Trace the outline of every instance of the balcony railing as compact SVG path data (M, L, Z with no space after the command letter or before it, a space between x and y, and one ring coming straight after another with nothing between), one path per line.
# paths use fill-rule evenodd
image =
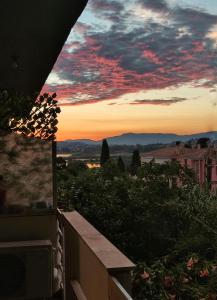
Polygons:
M63 271L64 300L128 300L132 299L130 295L131 293L131 273L135 265L113 245L89 223L77 212L73 212L63 213L59 212L58 216L60 229L62 237L61 241L62 245Z

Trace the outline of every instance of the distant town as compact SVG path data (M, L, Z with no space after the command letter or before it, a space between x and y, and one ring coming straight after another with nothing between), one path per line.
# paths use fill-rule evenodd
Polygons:
M193 170L197 178L199 184L203 185L207 179L215 190L217 186L217 132L208 132L185 136L181 136L170 134L128 134L117 137L113 137L106 140L111 142L109 145L111 158L117 161L120 156L122 158L126 166L130 164L132 154L135 149L139 151L142 164L154 160L155 162L160 164L171 161L178 161L183 166L185 166ZM96 168L100 167L100 156L102 143L101 141L83 140L69 140L57 143L57 156L63 158L68 164L68 161L82 161L86 164L88 168ZM149 142L153 142L153 138L155 135L157 143L146 144ZM121 144L124 138L127 144ZM141 143L132 144L134 140ZM117 144L113 144L115 139Z

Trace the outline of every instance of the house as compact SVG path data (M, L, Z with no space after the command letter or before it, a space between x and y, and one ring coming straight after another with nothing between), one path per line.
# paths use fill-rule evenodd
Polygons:
M195 172L198 182L202 186L209 184L213 190L217 188L217 148L213 147L200 148L199 146L192 148L187 148L182 145L178 145L176 146L170 146L160 149L145 153L141 154L141 159L142 163L149 162L154 159L156 163L160 163L160 164L174 160L179 162L183 166L185 166L191 169Z
M131 271L135 265L80 215L76 211L66 213L59 211L56 206L55 169L46 180L47 184L46 189L40 183L33 194L25 192L30 187L33 177L26 170L26 163L30 167L28 162L18 156L18 164L20 172L19 179L20 184L17 184L17 175L11 171L12 166L7 162L4 168L4 174L0 178L0 300L51 299L57 291L63 291L63 296L57 299L70 300L78 299L97 300L113 300L130 299L131 279ZM0 26L0 41L1 45L0 56L0 90L6 90L11 94L35 97L41 90L74 24L85 7L87 0L74 1L70 0L39 0L35 1L23 0L18 1L2 0L0 4L1 11ZM49 149L50 167L54 166L55 155L54 148ZM1 158L2 165L8 152L2 151ZM44 172L36 174L42 180L45 176ZM5 102L0 102L0 110L5 108ZM48 189L49 195L41 195ZM9 146L10 136L5 145ZM30 200L30 196L34 198L34 204ZM42 154L47 154L43 149ZM11 169L7 170L8 164ZM8 180L10 174L10 185ZM20 111L24 111L22 106ZM16 145L15 150L19 150Z

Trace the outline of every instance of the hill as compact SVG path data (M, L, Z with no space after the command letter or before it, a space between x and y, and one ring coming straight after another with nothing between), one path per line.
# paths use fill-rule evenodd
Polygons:
M141 134L135 133L128 133L117 136L107 138L109 145L134 145L141 144L139 145L160 144L168 144L176 141L180 141L185 142L191 140L195 140L204 137L210 138L212 140L217 140L217 131L213 131L211 132L206 132L189 135L179 135L171 133L139 133ZM67 140L58 142L58 148L82 146L89 145L87 146L101 145L102 141L96 141L89 139L79 139L75 140Z

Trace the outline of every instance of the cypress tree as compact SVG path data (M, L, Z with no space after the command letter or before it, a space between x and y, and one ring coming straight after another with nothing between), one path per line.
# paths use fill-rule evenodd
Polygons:
M108 144L106 139L103 139L101 151L100 161L101 167L105 165L105 164L110 158L110 153Z
M121 156L119 156L117 164L118 168L121 172L125 172L125 165L123 160Z
M66 160L62 157L57 157L56 160L56 166L58 170L65 169L67 164L66 165Z
M142 167L141 166L141 160L139 150L134 150L133 152L132 159L131 163L130 168L131 175L136 175L138 168Z

